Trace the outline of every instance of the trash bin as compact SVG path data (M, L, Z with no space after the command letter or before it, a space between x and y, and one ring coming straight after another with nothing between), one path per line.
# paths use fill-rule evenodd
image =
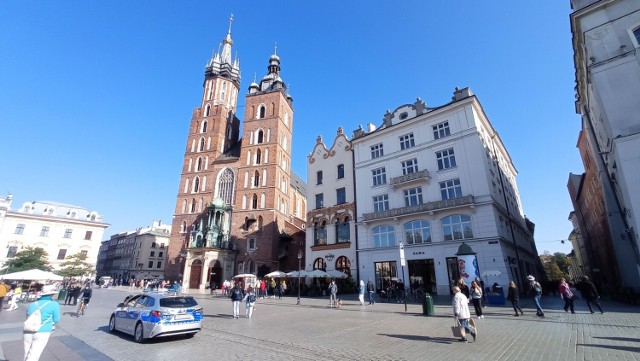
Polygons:
M427 316L435 316L434 309L433 299L429 293L426 293L423 302L423 314Z
M60 290L58 294L57 300L60 301L60 300L64 301L66 297L67 291L68 290L64 288Z

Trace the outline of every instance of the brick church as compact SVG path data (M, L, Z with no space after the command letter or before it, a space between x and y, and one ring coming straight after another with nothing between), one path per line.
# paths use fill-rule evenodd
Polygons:
M248 273L260 277L274 270L290 271L298 268L298 253L304 254L304 234L306 207L305 182L291 171L294 111L293 101L281 76L280 59L275 51L268 59L267 74L258 82L252 82L245 97L245 110L242 125L236 113L240 89L241 75L238 58L232 60L231 18L228 32L218 53L214 54L206 66L200 106L193 111L187 138L172 227L165 278L171 281L182 281L184 287L203 290L210 283L218 285L238 274Z

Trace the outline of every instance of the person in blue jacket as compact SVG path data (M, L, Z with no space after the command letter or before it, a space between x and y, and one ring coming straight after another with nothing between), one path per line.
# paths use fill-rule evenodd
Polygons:
M28 306L27 313L27 318L38 309L40 309L41 319L42 325L37 332L24 332L23 336L24 346L24 361L38 361L43 351L47 344L52 331L55 329L54 325L60 321L60 306L58 302L52 300L52 296L58 292L54 291L45 291L40 294L40 298Z

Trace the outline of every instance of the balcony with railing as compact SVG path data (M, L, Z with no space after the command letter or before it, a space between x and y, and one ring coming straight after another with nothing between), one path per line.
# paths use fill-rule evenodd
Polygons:
M396 177L391 178L389 183L392 188L394 188L415 182L424 182L429 183L431 178L429 174L428 170L424 169L417 172L411 173Z
M433 211L470 205L475 205L473 195L468 195L463 197L439 201L429 202L417 205L392 209L385 211L368 213L364 213L362 217L362 222L367 222L381 219L392 218L417 213Z

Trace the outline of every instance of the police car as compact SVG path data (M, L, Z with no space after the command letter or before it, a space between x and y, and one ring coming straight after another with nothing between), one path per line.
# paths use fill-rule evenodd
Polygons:
M117 305L109 320L109 332L120 331L134 336L134 341L140 343L149 338L162 337L176 335L184 335L188 337L192 337L201 330L201 325L203 317L203 309L192 296L182 294L158 292L151 292L127 296L123 302Z

